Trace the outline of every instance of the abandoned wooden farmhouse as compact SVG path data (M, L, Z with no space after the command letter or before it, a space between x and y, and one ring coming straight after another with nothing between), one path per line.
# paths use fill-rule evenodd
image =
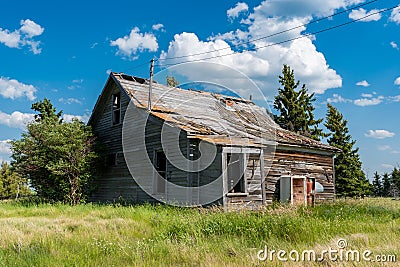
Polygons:
M334 185L333 158L335 148L280 128L266 112L264 108L255 105L252 101L213 93L169 87L153 82L149 99L149 81L121 73L111 73L98 99L88 123L108 151L103 173L95 180L93 192L88 200L96 202L114 202L120 199L131 203L152 202L162 202L193 206L221 205L227 210L244 208L255 209L270 204L275 200L297 204L308 204L335 199Z

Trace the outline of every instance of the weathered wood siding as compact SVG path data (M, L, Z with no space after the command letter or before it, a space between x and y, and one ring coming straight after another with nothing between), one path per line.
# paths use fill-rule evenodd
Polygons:
M102 112L93 120L92 125L94 132L99 140L106 148L106 154L110 156L117 154L116 165L110 163L105 160L104 165L94 182L94 186L89 201L98 202L112 202L119 201L136 202L153 201L153 199L140 188L130 174L125 161L122 146L122 123L116 125L112 125L112 95L121 92L121 122L125 115L126 110L129 104L129 99L123 94L115 83L109 83L110 88L107 88L98 103L99 108Z
M308 177L312 177L316 178L316 181L322 184L324 188L324 192L315 194L315 202L329 201L334 199L334 184L333 159L331 155L327 155L310 152L300 152L293 150L279 149L279 145L272 160L272 166L271 162L265 164L266 186L266 200L268 204L271 204L273 200L279 200L279 180L282 175L302 175ZM270 161L270 157L266 156L266 161Z
M212 184L212 186L208 186L207 188L201 187L198 190L199 197L200 203L204 203L204 206L221 205L222 203L223 188L222 171L222 151L221 147L217 147L217 153L212 163L206 168L199 173L198 177L200 185ZM213 199L215 200L208 203L208 200Z
M186 194L179 194L174 186L175 185L184 186L188 186L188 173L174 166L178 164L186 164L188 140L185 132L176 128L174 129L169 129L174 132L179 130L179 134L168 136L169 135L163 137L164 147L162 146L161 134L163 126L163 122L160 118L149 117L146 127L145 139L147 154L152 161L152 165L155 166L154 157L154 153L157 151L164 151L167 157L166 180L171 183L166 183L165 195L159 195L166 201L172 203L186 203ZM179 146L176 150L168 148ZM166 148L171 151L166 152ZM176 164L171 164L172 161ZM164 127L170 127L169 125ZM133 139L132 142L136 142ZM153 179L151 176L149 179Z

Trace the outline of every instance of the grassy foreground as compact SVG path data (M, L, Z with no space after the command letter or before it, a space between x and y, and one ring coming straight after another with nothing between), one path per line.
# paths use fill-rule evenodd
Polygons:
M196 209L146 205L134 206L114 206L82 205L74 207L54 204L26 205L14 203L0 203L0 266L267 266L319 265L330 266L354 266L354 262L336 262L326 259L322 262L281 262L275 257L273 261L260 261L257 257L257 252L267 246L269 250L312 250L320 251L328 247L337 248L337 241L342 238L347 241L346 249L359 250L371 250L373 254L396 255L400 263L400 201L388 199L366 199L362 200L340 200L333 204L320 205L313 208L276 206L260 212L239 212L225 213L217 209ZM382 266L378 263L369 263L361 261L356 266ZM395 266L399 263L387 263L383 265Z

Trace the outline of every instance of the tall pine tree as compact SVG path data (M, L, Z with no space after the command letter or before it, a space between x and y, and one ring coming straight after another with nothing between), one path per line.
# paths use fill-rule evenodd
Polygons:
M396 193L395 197L399 196L400 192L400 170L396 168L394 168L391 174L391 180Z
M295 132L304 136L310 137L316 140L320 140L321 137L326 137L322 130L318 126L322 121L322 119L315 119L314 114L315 107L313 105L314 100L315 102L314 94L309 94L305 84L299 89L300 81L295 80L294 72L288 65L284 65L282 73L279 77L279 83L283 86L278 89L278 95L275 96L274 103L274 107L279 113L279 115L275 116L275 121L283 128Z
M382 196L382 183L380 175L376 172L375 171L373 183L374 191L374 195L378 197Z
M178 80L175 77L171 76L166 76L166 78L167 86L172 87L177 87L179 84Z
M361 168L362 164L358 152L358 148L354 148L356 142L351 139L347 125L347 120L344 119L342 114L334 107L328 103L328 111L325 126L330 131L328 141L329 145L339 148L341 150L336 153L335 162L335 186L337 195L346 197L363 196L371 193L371 186L364 173Z
M386 197L391 196L392 190L392 182L390 177L388 173L384 173L382 178L383 182L382 195Z

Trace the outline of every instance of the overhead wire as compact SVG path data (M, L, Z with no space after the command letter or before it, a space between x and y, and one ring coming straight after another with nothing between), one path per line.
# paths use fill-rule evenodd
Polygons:
M278 42L274 43L269 43L269 44L257 47L255 48L258 49L265 48L293 41L298 39L305 38L311 36L331 30L345 26L365 19L372 16L389 11L395 8L400 5L395 5L395 6L377 11L378 12L371 13L357 19L343 23L327 28L310 33L307 33L303 35L293 38ZM233 52L221 55L212 56L204 58L184 61L178 62L179 63L160 64L154 65L157 67L171 66L180 64L184 63L197 62L206 60L211 59L237 54L237 52ZM216 51L210 51L210 53L214 52ZM190 56L194 56L192 55L188 55L188 57Z
M272 37L303 27L305 27L318 22L335 17L336 16L355 9L371 4L380 0L371 0L371 1L360 4L348 9L343 10L339 12L334 13L334 14L317 19L311 21L311 22L299 25L285 30L281 31L265 36L253 39L234 45L236 47L242 46L243 45L250 44L254 42ZM171 57L164 58L163 60L169 60L182 58L201 55L212 53L232 48L230 47L223 47L225 48L216 49L198 53L187 55L186 55Z
M139 68L150 63L150 60L149 60L145 62L134 66L127 69L125 70L131 70Z

